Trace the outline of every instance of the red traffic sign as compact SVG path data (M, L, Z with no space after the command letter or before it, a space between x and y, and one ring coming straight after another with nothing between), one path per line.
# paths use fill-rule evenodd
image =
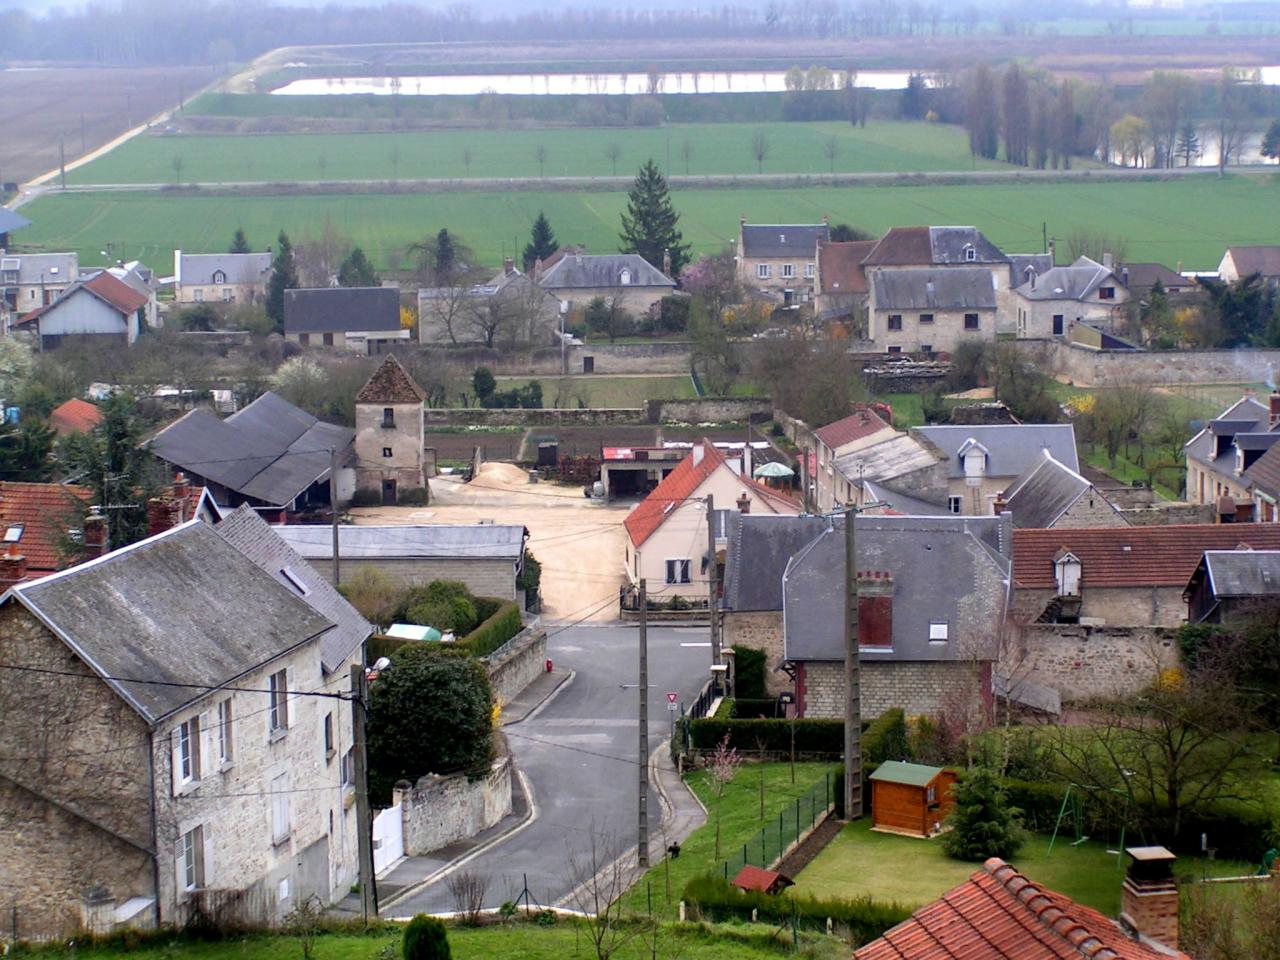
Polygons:
M677 703L678 699L678 692L667 692L666 694L667 702L671 704Z

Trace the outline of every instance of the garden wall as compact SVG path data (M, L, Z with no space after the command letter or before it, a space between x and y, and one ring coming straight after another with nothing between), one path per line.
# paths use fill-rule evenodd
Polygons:
M547 639L545 627L535 621L484 660L495 698L507 703L520 694L545 668Z
M393 792L393 804L401 805L405 856L419 856L473 836L494 825L512 811L512 791L513 763L508 755L495 760L488 777L470 782L464 773L444 777L433 774L424 775L414 786L398 786Z
M559 376L564 372L578 374L584 372L584 358L591 358L594 374L638 373L659 374L688 374L691 364L690 343L677 341L655 341L638 343L587 343L569 346L563 355L559 346L527 350L503 350L480 347L431 347L424 350L431 360L470 370L483 365L498 375L527 376Z
M1029 624L1021 629L1023 662L1013 670L1012 685L1022 678L1057 689L1065 702L1134 694L1154 681L1162 670L1178 667L1179 659L1175 629L1164 627L1118 627L1057 624Z
M767 420L772 414L772 403L766 398L710 398L674 400L652 400L644 407L624 408L546 409L424 408L424 421L428 432L434 427L450 426L457 427L558 427L623 425L628 426L647 425L665 422L692 423L723 423Z
M1264 382L1272 378L1274 370L1280 369L1280 349L1245 349L1154 351L1093 350L1077 345L1052 341L1024 340L1014 342L1047 372L1068 378L1075 385L1089 387L1146 382L1165 385Z

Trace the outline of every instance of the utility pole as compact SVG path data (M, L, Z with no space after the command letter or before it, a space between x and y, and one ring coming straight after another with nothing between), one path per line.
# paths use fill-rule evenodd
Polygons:
M1042 252L1048 254L1047 221L1042 221L1042 244L1043 248Z
M336 448L330 449L330 460L329 493L331 501L332 557L332 578L335 588L340 584L340 545L337 483L338 461Z
M844 676L846 689L845 704L844 756L845 770L844 798L845 818L851 821L863 816L862 778L858 590L856 559L855 521L857 508L851 503L845 513L846 605L844 631Z
M354 785L358 836L358 867L362 912L366 925L371 918L376 918L378 911L373 862L372 829L368 792L368 778L366 748L366 729L368 690L367 678L362 664L352 664L350 671L352 695Z
M647 651L647 611L646 580L642 577L639 582L639 729L638 752L639 780L638 805L638 838L637 861L639 868L649 867L649 845L647 811L649 788L648 766L649 758L648 727L648 674Z
M60 181L61 189L66 190L65 146L65 136L60 134L59 150L60 152Z
M716 538L714 497L709 493L706 498L708 541L709 618L712 661L713 669L723 663L717 616L717 595L718 591L716 559Z

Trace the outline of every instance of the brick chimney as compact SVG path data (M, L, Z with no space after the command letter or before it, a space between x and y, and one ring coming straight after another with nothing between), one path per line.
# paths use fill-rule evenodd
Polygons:
M6 589L25 580L27 576L26 558L20 551L18 544L10 543L5 552L0 558L0 590Z
M1280 424L1280 391L1273 391L1269 397L1269 428L1274 431Z
M738 509L742 514L748 514L750 511L751 502L744 490L736 501Z
M875 570L858 572L858 602L859 646L891 648L893 644L893 580L889 571Z
M107 552L107 545L108 541L106 519L101 513L99 507L95 506L90 508L90 513L85 519L82 526L82 539L84 559L88 560L101 556Z
M1000 490L995 496L993 504L993 515L998 516L1007 511L1008 507L1008 501L1005 495L1005 490Z
M186 519L185 514L191 490L189 482L184 473L179 472L175 475L172 487L172 497L178 503L179 512L178 523Z
M148 535L153 536L170 529L180 523L181 504L177 501L170 497L156 497L148 500L147 505Z
M1171 868L1176 857L1163 846L1127 847L1125 853L1132 859L1122 887L1121 923L1135 935L1155 941L1171 949L1177 949L1179 937L1179 894Z

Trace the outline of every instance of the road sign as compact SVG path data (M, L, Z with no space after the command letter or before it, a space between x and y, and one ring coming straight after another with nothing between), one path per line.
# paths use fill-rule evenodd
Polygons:
M667 702L670 704L676 704L678 701L678 696L679 696L677 692L667 692L666 694Z

